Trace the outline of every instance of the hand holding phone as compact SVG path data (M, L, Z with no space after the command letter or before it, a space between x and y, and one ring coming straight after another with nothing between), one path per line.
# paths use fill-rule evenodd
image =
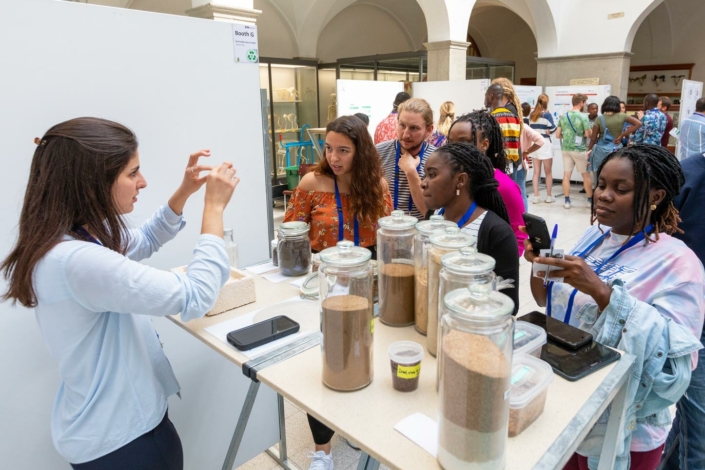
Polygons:
M529 236L529 240L532 246L533 252L538 257L542 249L550 249L550 245L551 239L545 220L542 218L533 214L525 213L522 215L525 225L526 232Z

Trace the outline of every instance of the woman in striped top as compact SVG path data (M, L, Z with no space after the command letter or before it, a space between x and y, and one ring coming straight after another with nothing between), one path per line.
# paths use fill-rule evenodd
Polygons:
M546 203L552 203L556 201L552 194L552 165L553 153L550 135L556 130L556 126L551 115L548 111L548 96L542 93L537 100L534 110L529 116L529 126L541 134L545 141L545 145L533 154L534 163L533 184L534 197L532 201L535 204L542 202L539 191L539 185L542 165L545 173L546 189L547 196L545 200Z

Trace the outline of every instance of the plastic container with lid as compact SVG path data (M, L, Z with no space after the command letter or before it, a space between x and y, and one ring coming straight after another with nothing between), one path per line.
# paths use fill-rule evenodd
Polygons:
M415 217L407 216L400 210L395 210L391 216L380 218L378 222L380 227L377 234L379 297L379 315L382 322L391 326L407 326L414 323L414 228L418 221Z
M278 261L281 273L285 276L301 276L308 273L311 265L311 244L309 236L309 226L306 222L295 221L293 222L286 222L281 225L278 231L278 243L277 247Z
M540 358L542 346L547 342L547 336L546 331L542 328L529 322L523 321L519 318L515 325L514 340L514 355L531 355Z
M368 249L354 246L353 242L344 240L337 243L336 247L328 248L320 253L322 263L318 273L321 308L322 352L322 383L335 390L346 391L361 389L373 381L373 269L370 263L371 253Z
M413 391L418 388L421 366L421 361L424 356L424 352L423 348L420 344L410 341L399 341L389 345L388 352L390 359L392 375L392 381L394 389L398 391L407 392Z
M427 331L428 317L427 313L428 305L428 268L427 263L428 249L430 246L430 236L436 233L444 231L447 227L457 227L457 223L450 221L446 221L442 215L431 215L430 220L419 222L416 226L416 234L414 240L415 291L415 327L418 332L425 335Z
M428 302L427 311L428 317L427 340L427 347L431 356L436 356L437 352L438 335L439 289L439 277L441 269L441 257L446 254L458 251L462 248L474 245L476 241L474 237L463 232L457 227L457 223L452 226L445 228L443 232L433 234L430 238L431 247L428 251Z
M511 315L515 305L509 297L493 290L490 283L476 283L464 288L455 289L444 296L441 326L441 347L439 351L439 361L441 372L438 403L438 462L445 469L459 468L476 470L505 469L505 452L508 428L510 384L512 365L514 320Z
M548 363L529 355L521 355L513 357L510 398L510 407L508 437L514 437L518 435L529 426L543 413L549 384L553 381L554 374L551 367Z

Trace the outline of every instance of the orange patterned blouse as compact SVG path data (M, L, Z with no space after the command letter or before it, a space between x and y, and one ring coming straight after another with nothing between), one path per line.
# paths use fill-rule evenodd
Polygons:
M335 193L316 191L303 191L296 188L292 195L284 217L284 222L297 221L303 221L310 224L310 237L313 251L320 251L336 245L338 241L339 223ZM353 225L354 220L349 213L349 194L341 193L341 200L343 207L344 231L344 239L354 241ZM359 228L360 246L367 247L376 245L376 233L378 226L376 222L374 225L360 224ZM391 195L387 189L384 196L387 208L386 215L390 214L393 206Z

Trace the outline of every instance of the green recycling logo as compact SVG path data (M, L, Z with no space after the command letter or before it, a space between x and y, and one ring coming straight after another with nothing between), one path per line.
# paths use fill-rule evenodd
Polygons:
M249 62L257 62L258 60L258 55L257 50L253 49L247 51L247 58Z

